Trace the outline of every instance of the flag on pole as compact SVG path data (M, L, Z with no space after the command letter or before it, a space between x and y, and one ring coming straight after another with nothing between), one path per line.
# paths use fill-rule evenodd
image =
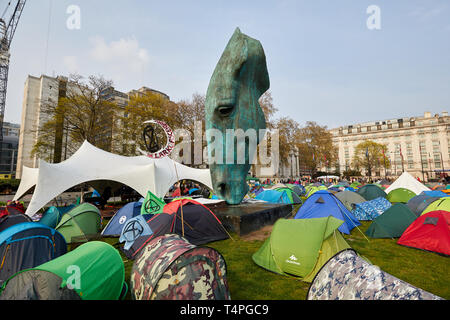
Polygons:
M158 214L163 212L163 209L165 205L165 202L152 193L153 192L148 191L147 195L141 206L141 215L148 214Z

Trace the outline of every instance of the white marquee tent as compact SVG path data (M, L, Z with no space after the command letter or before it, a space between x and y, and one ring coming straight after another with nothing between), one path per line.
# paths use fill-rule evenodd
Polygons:
M17 200L27 193L26 192L36 185L38 178L39 169L37 168L32 168L24 166L23 165L22 172L22 176L19 187L13 199L13 200Z
M34 184L35 189L25 214L32 216L55 197L72 187L85 182L97 180L110 180L122 183L132 188L144 197L149 190L159 197L163 197L172 185L178 181L185 179L194 180L203 184L212 189L212 183L209 169L195 169L181 164L167 157L160 159L152 159L146 156L127 157L107 152L96 147L85 141L75 154L68 159L60 163L53 164L40 160L38 169L24 167L22 179L14 200L20 199Z
M386 194L393 190L400 188L404 188L408 189L413 192L417 195L424 191L431 191L431 190L412 176L412 175L405 171L386 189L385 190Z

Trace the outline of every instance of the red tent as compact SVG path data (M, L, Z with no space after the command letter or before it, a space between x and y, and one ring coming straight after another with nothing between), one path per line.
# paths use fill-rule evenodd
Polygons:
M417 218L404 232L397 243L402 245L440 253L446 255L450 255L450 212L441 210L429 212Z

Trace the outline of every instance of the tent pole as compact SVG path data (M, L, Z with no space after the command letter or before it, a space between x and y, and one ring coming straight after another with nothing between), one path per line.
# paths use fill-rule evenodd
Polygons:
M180 203L181 215L182 235L184 238L184 221L183 212L183 208L182 199ZM175 170L177 182L179 181L179 178L177 170L175 161L171 159L173 162L173 163ZM180 187L180 192L181 190L181 185Z

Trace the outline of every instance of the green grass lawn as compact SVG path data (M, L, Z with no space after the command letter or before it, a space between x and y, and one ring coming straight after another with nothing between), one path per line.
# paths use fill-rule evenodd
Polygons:
M449 258L434 253L406 247L396 244L397 239L375 239L369 238L369 242L355 227L349 235L344 235L349 245L373 264L378 266L384 271L406 282L446 299L450 299L450 262ZM262 245L264 241L247 241L232 233L233 239L214 242L207 245L219 251L226 260L227 268L227 277L230 290L231 298L237 300L302 300L306 299L307 292L310 284L302 281L270 272L253 263L252 256ZM133 262L122 255L125 263L126 279L128 283ZM368 228L371 222L363 222L359 229L363 232ZM117 237L103 240L111 244L118 243ZM126 299L131 299L129 291Z

